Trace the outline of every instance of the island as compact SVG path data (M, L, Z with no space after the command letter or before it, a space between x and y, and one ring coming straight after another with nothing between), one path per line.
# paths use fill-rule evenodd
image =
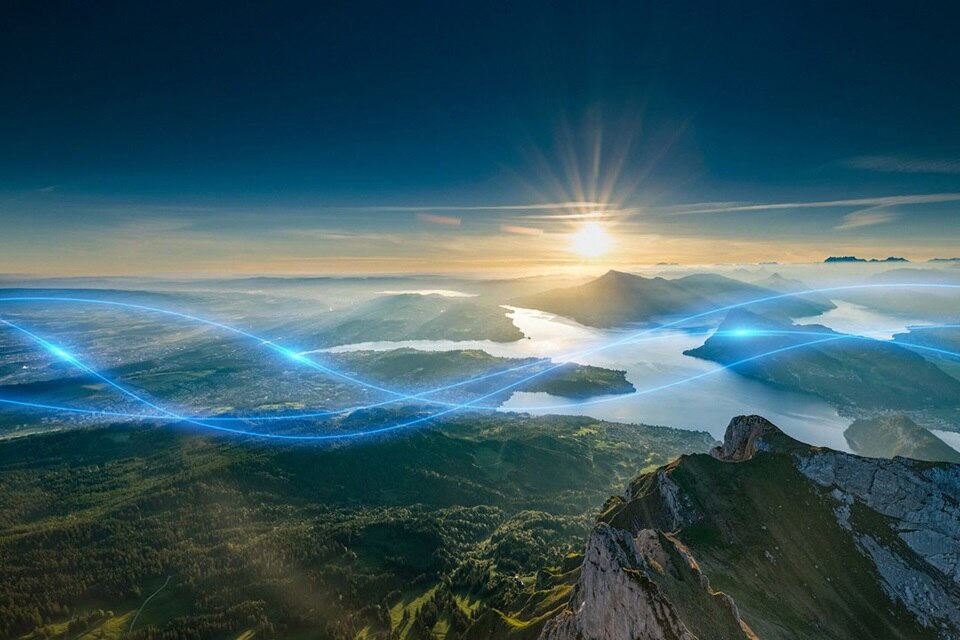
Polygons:
M496 357L477 349L438 351L426 351L408 348L402 348L384 351L363 350L331 354L338 367L366 380L372 380L391 387L407 389L414 393L424 392L453 382L457 384L447 389L438 397L464 400L492 394L490 400L503 401L514 391L541 392L566 398L581 399L603 395L619 395L633 393L636 389L626 378L626 372L570 362L556 363L548 359ZM479 378L463 385L459 382Z
M882 415L871 419L858 419L845 430L844 437L853 452L867 457L884 458L903 457L926 461L960 463L960 453L928 430L920 426L902 413Z

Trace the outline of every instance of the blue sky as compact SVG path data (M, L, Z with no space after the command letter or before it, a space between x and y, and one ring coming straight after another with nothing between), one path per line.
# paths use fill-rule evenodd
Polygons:
M0 108L0 221L4 229L0 271L42 273L208 273L457 270L481 266L549 268L579 261L561 247L583 214L599 211L618 241L605 262L712 261L806 260L840 252L905 253L920 259L950 251L960 236L960 91L955 9L947 3L441 3L164 3L19 3L6 12Z

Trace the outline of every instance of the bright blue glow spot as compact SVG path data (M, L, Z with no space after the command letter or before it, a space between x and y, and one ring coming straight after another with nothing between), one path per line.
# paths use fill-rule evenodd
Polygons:
M70 354L62 349L58 347L51 347L50 351L54 355L64 360L72 362L76 359Z
M278 348L282 354L297 362L303 362L307 360L306 356L289 349L283 348Z
M257 437L291 440L332 440L363 437L410 427L462 410L477 409L496 409L497 405L485 407L481 402L557 369L577 355L586 355L615 347L666 336L642 337L658 330L688 322L717 312L775 299L780 299L806 293L875 288L921 288L960 289L960 285L936 284L880 284L876 285L851 285L772 296L718 308L649 329L564 357L557 358L560 362L502 387L478 398L459 404L434 400L426 402L449 408L408 421L362 431L317 435L275 434L211 425L207 421L248 421L299 418L340 414L357 408L310 414L244 417L227 417L183 416L156 405L93 370L68 353L21 327L0 318L0 322L25 334L51 353L66 359L90 374L97 377L124 394L163 415L150 415L91 410L23 402L0 398L0 403L44 409L102 415L182 421L218 431ZM29 301L72 302L108 305L155 312L199 322L259 341L296 361L309 363L312 368L332 374L365 387L387 392L404 400L432 395L438 391L456 387L475 381L495 377L507 372L523 370L542 360L465 380L414 395L409 395L372 385L322 366L299 353L272 345L270 341L241 330L193 316L146 306L91 299L44 296L0 297L0 302ZM873 340L865 336L805 331L778 331L746 328L727 332L732 335L780 335L827 336L822 339L808 341L759 354L686 378L636 391L636 395L651 393L690 382L747 362L813 345L841 340ZM535 407L539 410L598 404L628 396L609 396L583 402ZM907 344L909 348L960 358L959 353L918 345ZM920 326L916 329L960 328L960 325ZM397 401L389 400L362 408L381 406Z

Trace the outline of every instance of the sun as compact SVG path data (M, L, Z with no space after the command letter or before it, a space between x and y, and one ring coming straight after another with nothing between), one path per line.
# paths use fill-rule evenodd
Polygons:
M596 258L608 252L612 246L613 240L604 227L603 223L596 221L589 221L583 223L570 237L570 244L572 252L587 258Z

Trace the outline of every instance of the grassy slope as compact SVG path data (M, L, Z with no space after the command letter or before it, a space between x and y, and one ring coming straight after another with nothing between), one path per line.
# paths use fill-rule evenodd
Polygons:
M259 443L200 437L171 429L118 427L14 439L0 445L0 635L41 627L66 639L65 623L100 608L115 614L93 624L117 638L123 622L171 574L173 582L145 608L132 639L151 637L152 629L164 629L173 637L234 638L241 635L328 638L383 637L398 604L412 619L426 595L441 584L482 618L490 603L508 603L517 597L514 575L530 581L538 567L557 563L581 544L593 506L619 487L639 467L661 464L683 451L704 450L710 443L708 436L665 429L613 425L582 418L530 418L507 416L475 416L399 437L334 448L265 446ZM446 632L455 621L445 598L433 631ZM33 610L40 622L25 622Z
M678 536L688 545L716 589L732 595L746 621L760 637L793 638L921 638L934 636L916 627L907 611L893 605L879 587L879 579L868 560L858 550L850 534L840 527L833 512L834 504L795 469L791 456L784 454L763 454L743 463L724 463L704 455L687 456L674 468L671 476L692 499L697 509L708 515L704 521L681 530Z

